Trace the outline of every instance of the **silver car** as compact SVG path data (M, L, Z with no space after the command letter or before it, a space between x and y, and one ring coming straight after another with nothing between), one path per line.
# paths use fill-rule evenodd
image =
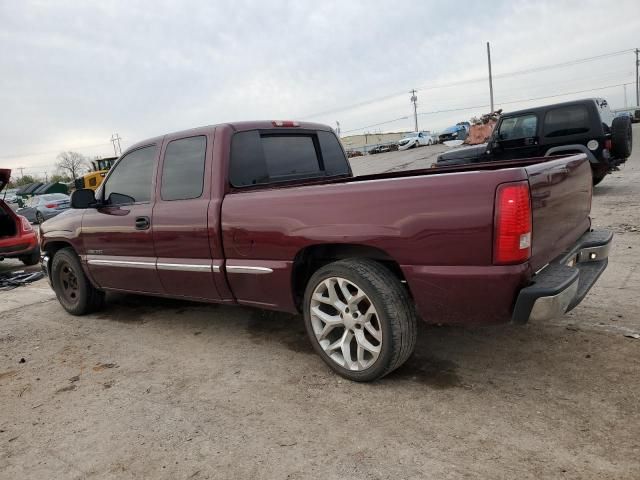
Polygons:
M25 206L17 211L17 213L27 218L32 223L36 223L40 224L49 219L70 208L70 196L60 193L46 194L31 197L26 202Z

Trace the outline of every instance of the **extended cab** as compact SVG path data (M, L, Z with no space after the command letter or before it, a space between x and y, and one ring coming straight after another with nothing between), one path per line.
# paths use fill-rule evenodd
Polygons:
M122 155L97 191L79 190L72 195L72 209L41 225L42 264L63 307L72 314L85 314L102 306L106 290L229 304L239 304L290 312L302 312L311 343L325 362L340 374L356 381L371 381L396 369L411 355L415 344L417 318L434 323L486 324L540 320L563 314L581 301L606 266L612 233L590 230L591 177L589 164L584 153L560 158L540 158L353 177L341 144L331 129L320 124L266 121L216 125L149 139L134 146Z
M593 185L597 185L610 172L626 161L632 151L632 133L630 117L616 117L605 99L592 98L539 107L502 114L488 143L475 146L459 148L439 155L436 166L444 166L541 156L564 155L576 153L585 153L592 170Z

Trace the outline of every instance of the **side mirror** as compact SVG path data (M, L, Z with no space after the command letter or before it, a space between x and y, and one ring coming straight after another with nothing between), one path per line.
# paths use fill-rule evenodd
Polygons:
M90 189L80 189L73 192L70 199L71 208L76 209L85 209L90 208L94 206L96 202L95 195L94 191Z

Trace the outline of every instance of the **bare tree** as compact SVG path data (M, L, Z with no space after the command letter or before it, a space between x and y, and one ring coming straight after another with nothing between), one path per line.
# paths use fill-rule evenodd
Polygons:
M57 171L63 175L68 175L74 180L80 176L82 172L88 165L87 159L82 155L76 152L70 151L60 153L57 157L57 161L56 165Z

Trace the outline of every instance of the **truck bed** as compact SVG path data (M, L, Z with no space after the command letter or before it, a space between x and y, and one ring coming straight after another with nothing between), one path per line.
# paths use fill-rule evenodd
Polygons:
M588 229L591 188L590 170L584 154L558 158L539 158L387 173L274 187L236 190L225 197L222 209L223 244L228 262L249 262L253 265L264 265L275 270L270 282L282 275L278 281L289 284L291 263L305 249L315 245L338 244L366 245L393 259L400 267L411 284L410 277L420 276L418 289L429 288L430 301L450 308L451 304L463 305L472 310L476 300L493 301L501 311L485 308L484 322L489 321L488 317L506 314L517 290L527 282L531 274L554 258ZM529 181L532 190L533 254L531 261L520 265L501 267L492 264L495 192L499 183ZM235 284L230 276L231 289L259 304L276 308L295 305L292 298L272 296L273 287ZM456 290L457 300L440 288L457 278L461 285L480 285L473 293ZM497 274L494 291L489 278ZM463 295L471 296L465 303Z

